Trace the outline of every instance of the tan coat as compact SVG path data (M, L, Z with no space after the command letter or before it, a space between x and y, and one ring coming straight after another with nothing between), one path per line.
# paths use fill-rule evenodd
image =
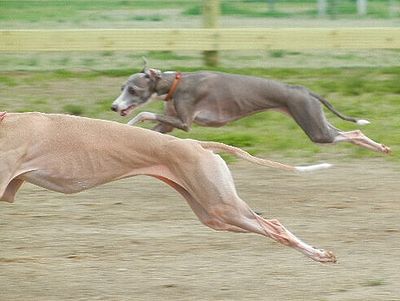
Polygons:
M242 199L237 195L230 171L222 159L211 151L222 150L258 164L289 170L305 171L328 167L321 165L306 167L294 167L254 157L237 148L214 142L202 142L188 139L184 140L152 131L108 121L57 114L27 113L7 113L0 123L0 200L13 202L18 189L26 181L50 190L66 193L73 193L88 189L105 183L140 174L153 176L169 184L183 196L202 223L216 230L257 233L271 238L296 249L315 260L323 262L335 262L333 253L313 248L299 240L276 220L266 220L254 213Z

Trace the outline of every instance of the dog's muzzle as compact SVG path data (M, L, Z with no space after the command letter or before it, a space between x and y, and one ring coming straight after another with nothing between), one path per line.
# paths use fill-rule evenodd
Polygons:
M119 111L118 110L118 105L114 104L111 106L111 110L115 112Z

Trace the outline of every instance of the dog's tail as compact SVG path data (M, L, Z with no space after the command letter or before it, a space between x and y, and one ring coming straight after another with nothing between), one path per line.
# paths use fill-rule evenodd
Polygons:
M220 152L220 151L228 153L245 160L250 162L264 166L280 169L291 171L295 171L304 172L317 170L321 169L325 169L330 167L333 165L326 163L304 166L292 166L269 160L256 157L251 155L247 152L237 147L235 147L218 142L198 141L203 148L211 150L215 152Z
M351 117L344 115L335 109L331 103L330 102L319 95L309 91L310 95L317 99L326 107L332 112L339 117L344 120L348 121L353 122L359 125L365 125L370 123L368 120Z

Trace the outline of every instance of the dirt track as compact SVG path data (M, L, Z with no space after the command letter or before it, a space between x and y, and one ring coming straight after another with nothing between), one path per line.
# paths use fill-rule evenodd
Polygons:
M399 198L400 170L395 164L378 159L339 163L332 169L310 175L296 175L254 166L247 163L237 163L231 166L240 196L266 217L277 218L291 231L308 243L334 251L338 259L337 265L324 265L313 262L297 252L258 235L216 232L200 224L182 198L168 186L148 177L137 177L109 184L80 194L67 196L50 192L28 184L23 185L14 204L0 203L0 300L252 300L400 300L400 203Z

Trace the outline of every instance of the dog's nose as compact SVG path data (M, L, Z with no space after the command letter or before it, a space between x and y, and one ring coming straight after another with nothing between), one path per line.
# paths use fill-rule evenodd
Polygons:
M112 105L111 108L112 111L117 112L117 105Z

